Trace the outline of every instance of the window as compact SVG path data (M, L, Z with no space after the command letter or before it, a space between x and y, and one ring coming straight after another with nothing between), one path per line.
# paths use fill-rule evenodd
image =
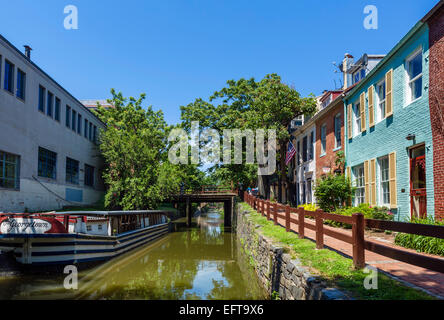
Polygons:
M72 127L71 127L73 131L76 131L76 126L77 114L75 110L72 110Z
M376 87L377 97L377 122L378 122L385 118L386 108L386 85L385 80L384 80L379 83L378 83Z
M89 165L85 164L85 176L84 183L85 185L93 187L94 185L94 167Z
M388 157L384 157L379 160L380 176L380 205L385 206L389 206L390 204L390 193L389 172L389 161Z
M102 225L100 223L98 226L98 230L102 230Z
M44 87L40 86L39 86L39 97L38 106L38 110L44 113L45 94L46 90Z
M74 184L79 184L79 161L66 157L66 182L68 182Z
M26 75L22 70L18 69L17 76L17 89L16 96L21 99L24 100L25 100L25 96L26 80Z
M78 114L77 129L77 133L81 135L82 118L81 114Z
M87 225L86 228L86 230L90 232L91 230L92 232L92 226L91 225Z
M421 49L408 59L406 65L408 77L408 88L409 96L408 98L410 102L419 98L422 96L422 49Z
M93 123L89 122L89 140L92 141L92 124Z
M48 91L47 94L47 115L51 117L53 116L53 95L52 93Z
M60 121L60 109L61 103L60 99L56 97L55 100L55 117L54 117L56 121Z
M361 117L360 108L360 104L359 102L355 104L354 105L354 123L353 132L353 136L357 136L360 133L361 129Z
M306 162L307 160L307 150L308 152L307 143L307 137L306 135L303 139L303 149L302 154L303 158L303 162Z
M0 151L0 188L15 189L19 190L20 172L20 157L15 155Z
M10 92L11 93L13 93L13 89L14 73L14 65L10 62L7 60L5 60L5 65L4 84L4 89Z
M88 138L88 121L86 118L84 121L84 137L87 138Z
M365 191L364 170L364 166L362 165L354 168L355 184L356 189L355 194L355 206L357 206L365 202Z
M49 150L39 147L38 162L38 176L47 178L56 179L56 164L57 154Z
M335 143L335 149L338 148L340 148L342 144L341 143L341 124L342 126L341 119L341 114L337 114L334 119L334 125Z
M95 125L93 128L93 142L96 143L97 143L97 128Z
M309 160L313 160L314 156L314 132L312 132L310 136L309 153Z
M326 124L323 124L321 127L321 133L320 131L321 139L321 155L324 155L326 152L326 128L327 130Z
M66 106L66 127L70 128L71 110L71 109L67 104Z

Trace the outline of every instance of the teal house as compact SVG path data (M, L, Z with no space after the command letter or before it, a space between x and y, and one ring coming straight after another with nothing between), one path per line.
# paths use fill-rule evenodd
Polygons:
M434 216L433 148L429 104L429 32L427 24L420 20L401 40L368 74L351 88L344 98L345 112L345 134L346 174L351 177L356 189L354 204L368 203L373 206L387 207L394 215L395 221L404 221L414 217Z

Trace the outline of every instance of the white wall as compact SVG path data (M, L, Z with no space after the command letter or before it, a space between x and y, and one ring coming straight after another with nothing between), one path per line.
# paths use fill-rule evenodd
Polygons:
M61 87L7 43L4 38L0 37L1 72L0 77L0 151L2 151L20 156L20 190L0 189L0 211L7 212L22 212L26 207L29 211L56 209L64 205L82 205L91 204L99 200L103 192L103 184L101 180L99 171L103 165L96 145L83 136L85 118L99 128L104 128L103 124L87 109ZM60 123L38 110L39 85L43 86L61 100L60 115ZM57 153L57 171L56 180L38 177L38 150L39 146ZM82 116L82 130L80 135L65 126L65 110L66 104ZM80 162L79 185L74 185L66 182L66 156ZM14 78L14 95L4 89L5 58L15 65ZM17 71L18 67L26 73L25 101L17 98L15 94L17 85ZM70 203L64 200L66 187L83 191L83 201L79 203ZM94 188L84 186L84 166L85 162L95 168ZM46 190L34 177L53 192Z

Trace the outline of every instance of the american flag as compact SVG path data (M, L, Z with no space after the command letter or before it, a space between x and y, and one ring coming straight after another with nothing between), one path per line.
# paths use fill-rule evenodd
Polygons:
M291 142L292 141L289 141L288 148L287 150L285 164L288 165L288 164L291 160L295 154L296 152L296 150Z

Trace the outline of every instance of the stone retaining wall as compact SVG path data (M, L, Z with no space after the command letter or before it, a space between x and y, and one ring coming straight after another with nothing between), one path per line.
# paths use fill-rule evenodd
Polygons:
M254 225L252 221L248 218L250 214L239 206L237 212L236 234L245 253L249 256L250 262L254 267L258 276L260 281L271 297L274 297L278 293L280 299L285 300L344 300L349 299L344 293L337 289L333 288L328 288L327 285L320 277L310 274L308 268L303 266L298 259L292 259L290 254L284 252L284 249L276 244L270 239L262 235L259 229L260 225Z

